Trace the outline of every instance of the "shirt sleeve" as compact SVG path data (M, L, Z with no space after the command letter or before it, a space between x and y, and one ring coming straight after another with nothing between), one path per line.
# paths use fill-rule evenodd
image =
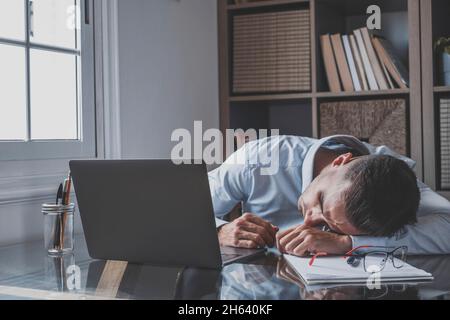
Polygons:
M215 222L216 226L217 229L223 226L224 225L228 224L230 222L217 218L215 218Z
M212 171L208 175L214 211L216 218L216 226L219 227L227 222L220 220L227 214L239 203L247 199L247 194L246 190L249 185L249 175L246 166L242 164L231 164L226 162L218 168Z
M421 193L421 200L417 216L417 224L405 226L396 236L390 238L357 236L351 236L353 243L353 248L365 245L374 246L383 246L390 247L407 246L410 254L450 254L450 202L433 191L423 183L418 182Z

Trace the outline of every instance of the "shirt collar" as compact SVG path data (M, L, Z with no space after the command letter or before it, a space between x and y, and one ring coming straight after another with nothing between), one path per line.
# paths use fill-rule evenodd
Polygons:
M343 144L357 151L363 155L371 154L369 150L361 141L356 138L352 136L346 135L337 135L328 137L319 140L312 145L308 151L303 162L302 169L302 194L313 180L314 164L315 157L318 150L327 142L331 140L337 143Z

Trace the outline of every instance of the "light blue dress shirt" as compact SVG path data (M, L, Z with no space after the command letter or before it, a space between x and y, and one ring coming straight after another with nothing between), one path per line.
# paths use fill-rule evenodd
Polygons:
M242 203L244 212L250 212L255 214L277 226L282 230L303 223L303 216L298 212L297 205L298 199L312 181L315 154L322 147L337 149L342 148L355 151L361 154L380 154L391 155L404 161L413 169L416 163L408 158L398 155L385 146L377 147L364 143L354 137L341 135L329 137L319 140L310 138L293 136L276 136L250 142L234 153L218 168L209 173L209 180L217 227L227 223L221 219L233 209L238 203ZM418 223L414 225L409 225L392 238L378 237L352 236L353 247L364 245L372 245L393 247L407 245L410 254L439 254L450 253L450 203L421 182L417 181L421 192L421 200L418 212ZM261 173L274 163L267 163L267 153L270 157L274 150L278 150L277 173L270 175Z

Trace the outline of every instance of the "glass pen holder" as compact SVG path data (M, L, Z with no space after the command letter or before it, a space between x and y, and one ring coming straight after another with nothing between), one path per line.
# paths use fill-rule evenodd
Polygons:
M72 203L67 205L57 204L43 204L42 208L42 212L44 216L44 239L45 247L49 255L61 255L71 253L73 252L74 244L74 239L73 235L74 231L74 215L75 205Z

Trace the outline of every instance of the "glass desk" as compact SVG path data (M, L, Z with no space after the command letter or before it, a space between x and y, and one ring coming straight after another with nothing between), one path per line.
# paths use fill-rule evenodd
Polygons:
M77 236L75 254L57 258L48 257L44 251L42 241L0 248L0 299L181 299L201 299L214 300L218 299L255 300L338 299L450 299L450 256L410 257L408 262L433 274L435 281L424 283L413 283L390 285L381 284L381 289L371 290L364 286L315 287L311 288L305 287L276 252L268 251L266 255L246 263L229 265L220 271L130 264L119 262L96 261L89 258L83 236Z

